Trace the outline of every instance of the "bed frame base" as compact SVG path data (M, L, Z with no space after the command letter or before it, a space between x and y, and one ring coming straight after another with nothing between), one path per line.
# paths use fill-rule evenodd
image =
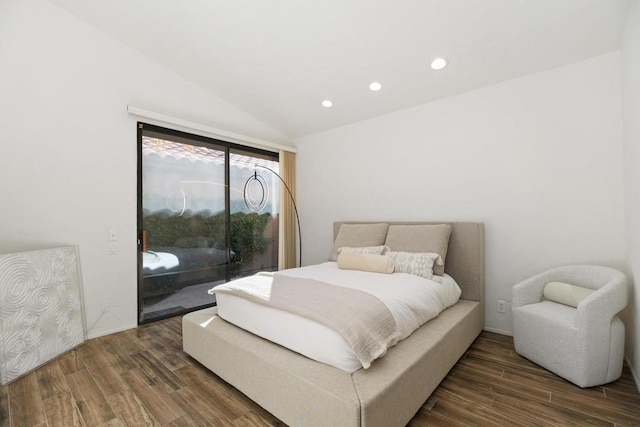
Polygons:
M460 300L456 304L443 312L390 350L385 357L375 361L368 370L362 369L350 374L333 367L314 361L245 331L219 318L215 307L191 313L183 317L183 343L185 351L205 366L284 422L292 426L404 426L415 414L480 332L484 323L484 307L478 301Z

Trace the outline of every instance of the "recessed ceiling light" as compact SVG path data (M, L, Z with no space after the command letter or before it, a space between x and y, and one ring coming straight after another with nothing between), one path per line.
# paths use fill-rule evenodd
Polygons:
M328 100L324 100L323 102L322 100L322 106L326 108L329 108L333 106L333 105L332 101Z
M369 85L369 89L372 91L378 91L382 89L382 84L376 81L374 81Z
M435 70L440 70L446 67L448 62L447 59L443 58L435 58L431 63L431 68Z

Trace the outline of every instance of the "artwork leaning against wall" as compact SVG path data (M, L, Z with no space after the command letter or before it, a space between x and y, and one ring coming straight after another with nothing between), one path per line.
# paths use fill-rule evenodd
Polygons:
M139 123L138 128L138 227L139 238L138 265L139 275L138 292L139 324L184 313L215 304L215 296L206 292L216 285L260 271L275 271L278 267L279 182L276 176L268 176L263 188L245 188L246 179L254 174L257 167L263 166L278 172L278 154L241 146L227 142ZM260 195L260 208L257 212L247 206L244 195L253 191Z

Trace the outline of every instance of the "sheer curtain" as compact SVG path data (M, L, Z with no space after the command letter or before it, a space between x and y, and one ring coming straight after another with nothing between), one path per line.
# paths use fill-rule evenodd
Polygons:
M284 185L281 184L280 199L279 244L279 270L297 267L296 220L294 205ZM281 150L279 153L279 166L280 174L283 180L289 188L295 198L295 153Z

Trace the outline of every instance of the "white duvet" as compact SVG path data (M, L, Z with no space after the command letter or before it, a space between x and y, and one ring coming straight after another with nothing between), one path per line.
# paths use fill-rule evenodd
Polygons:
M382 274L339 269L334 261L321 264L282 271L278 273L292 277L309 278L327 283L356 289L370 293L385 304L393 316L400 334L400 340L404 339L423 324L437 316L443 310L456 303L461 294L460 288L450 276L445 275L442 279L442 283L405 273ZM313 359L333 366L350 373L359 370L362 366L346 341L335 331L323 325L287 312L265 306L228 294L216 294L219 316L236 325L255 334ZM273 280L269 275L252 276L250 280Z

